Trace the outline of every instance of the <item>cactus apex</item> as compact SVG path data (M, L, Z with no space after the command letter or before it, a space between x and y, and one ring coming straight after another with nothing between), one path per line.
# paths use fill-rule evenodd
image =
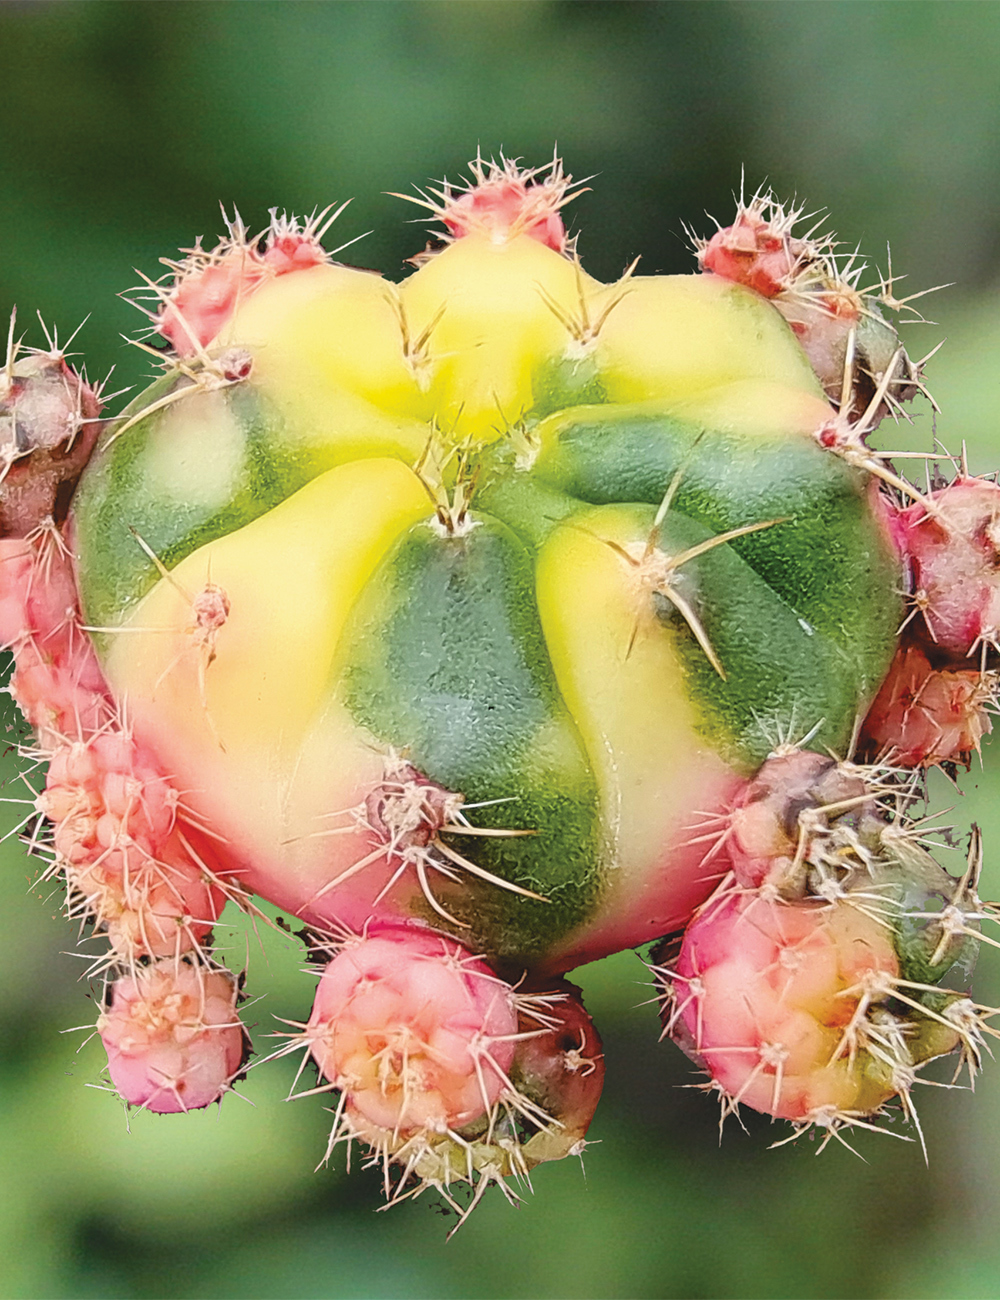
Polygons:
M178 259L161 259L169 274L157 282L142 275L141 292L149 291L153 310L133 301L151 320L154 331L169 340L180 358L204 356L204 349L221 334L240 306L269 279L331 262L333 256L322 247L322 238L347 206L347 201L334 208L332 204L303 219L271 208L269 225L261 234L251 235L235 207L232 219L221 209L227 233L212 249L205 249L200 238ZM166 286L162 279L173 279Z
M795 236L794 229L804 217L805 205L782 205L772 190L760 187L748 201L743 198L742 187L735 217L731 225L723 227L718 224L716 233L706 240L688 231L700 269L740 283L769 298L793 289L800 280L811 275L815 266L836 247L832 235L817 234L817 226L803 236Z
M501 245L523 234L570 258L575 254L575 240L568 237L561 215L562 208L585 191L585 182L574 183L572 177L564 172L561 159L555 153L550 163L536 168L521 168L517 158L508 159L501 151L499 160L485 160L479 152L469 165L470 180L454 184L443 179L438 189L418 190L417 195L393 194L428 209L446 227L446 242L474 234Z

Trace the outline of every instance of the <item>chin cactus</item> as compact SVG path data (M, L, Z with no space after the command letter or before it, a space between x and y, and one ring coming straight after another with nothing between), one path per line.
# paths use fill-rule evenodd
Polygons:
M935 1057L977 1068L993 1012L972 1000L969 980L989 908L978 901L979 834L960 878L937 864L923 804L927 769L966 767L989 731L997 687L999 488L956 465L954 480L921 491L867 442L882 418L925 391L922 365L902 349L890 313L915 310L814 230L796 235L801 213L759 193L696 251L700 274L591 279L561 216L577 187L558 162L534 171L476 158L469 183L409 195L444 226L399 285L336 261L321 242L343 207L300 220L277 212L259 236L234 216L216 247L197 245L145 286L151 329L166 341L155 383L114 418L57 345L25 351L11 330L0 389L0 636L14 658L10 688L32 730L28 847L62 883L107 991L98 1023L112 1083L127 1103L161 1113L208 1106L234 1087L251 1060L239 1013L243 980L213 956L213 928L227 902L251 910L257 896L296 920L319 981L312 1013L273 1055L300 1054L310 1093L332 1093L329 1149L363 1147L394 1202L432 1187L463 1217L493 1183L514 1201L540 1163L583 1153L605 1072L600 1039L567 972L624 949L649 948L665 1031L705 1071L726 1115L744 1105L833 1138L897 1109L916 1124L912 1087Z

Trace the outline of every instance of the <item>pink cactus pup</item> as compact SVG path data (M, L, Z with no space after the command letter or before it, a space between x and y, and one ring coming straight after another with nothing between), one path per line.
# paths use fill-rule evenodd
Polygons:
M202 1108L220 1099L239 1075L246 1055L246 1034L236 1012L237 982L227 970L166 958L137 968L134 974L121 977L109 988L109 1003L98 1019L98 1031L108 1054L108 1071L121 1096L133 1106L163 1114Z

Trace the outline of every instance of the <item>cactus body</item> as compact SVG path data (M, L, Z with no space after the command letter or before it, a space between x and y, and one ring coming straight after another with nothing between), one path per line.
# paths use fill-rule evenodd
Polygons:
M583 962L687 932L657 951L667 1030L707 1069L724 1100L832 1131L903 1099L923 1062L959 1047L975 1059L984 1017L968 997L969 933L982 919L971 870L954 882L910 838L911 771L966 760L985 733L995 635L991 485L962 481L926 499L864 442L881 415L922 386L890 326L823 242L793 236L794 217L758 197L698 252L703 275L591 280L559 215L573 194L559 164L537 173L477 160L469 187L422 195L449 234L400 285L330 261L321 246L325 213L304 223L274 213L266 237L251 239L237 220L215 250L196 249L154 293L153 325L176 349L159 379L102 431L66 518L68 498L96 435L97 396L79 388L87 454L64 457L65 361L8 360L8 396L45 426L12 454L1 507L0 630L15 654L14 689L51 767L38 807L52 825L51 853L75 911L109 939L113 984L100 1024L114 1082L128 1101L162 1111L206 1104L224 1093L245 1066L235 983L208 955L222 904L259 894L306 925L321 976L311 1020L284 1050L303 1050L338 1101L331 1144L358 1139L402 1171L397 1191L524 1178L535 1164L581 1151L604 1076L599 1039L565 973Z
M497 245L472 235L454 243L395 291L363 273L322 266L262 285L230 324L234 345L254 358L249 379L229 389L184 398L148 416L97 454L76 502L84 614L99 627L106 676L183 786L198 790L196 813L224 833L244 881L310 922L362 925L381 895L381 915L451 921L452 931L513 962L564 968L677 927L707 888L683 848L693 807L716 807L771 748L762 715L824 717L821 742L843 748L858 708L885 675L899 618L892 555L868 511L862 477L816 445L811 432L831 415L782 320L747 290L699 279L632 280L587 349L554 311L602 313L609 291L583 285L570 262L528 235ZM396 754L462 803L486 803L476 828L518 832L475 840L478 877L460 865L473 841L451 818L437 826L456 880L432 866L428 891L383 834L351 813L392 777ZM472 470L418 461L436 427L457 447L475 446L479 479L470 505L456 504ZM301 411L331 392L360 411L356 433L316 432ZM228 616L212 634L210 670L191 606L210 583L226 593ZM439 320L418 376L406 373L402 317ZM203 473L205 503L191 500L185 447L229 444ZM373 308L361 359L350 358L355 313ZM511 411L534 445L520 456L499 412ZM278 414L272 404L294 354L295 391ZM251 483L259 448L268 462L270 497ZM675 509L660 522L656 510L679 472ZM725 547L705 544L745 529ZM250 717L244 701L266 695ZM149 552L172 569L162 577Z

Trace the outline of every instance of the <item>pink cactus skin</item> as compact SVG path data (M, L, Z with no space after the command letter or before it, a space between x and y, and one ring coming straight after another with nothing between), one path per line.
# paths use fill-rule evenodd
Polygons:
M765 297L772 298L788 287L808 250L807 242L791 238L787 231L780 230L752 208L740 210L736 221L730 226L718 230L698 253L698 260L703 270L753 289Z
M568 237L560 212L562 208L582 191L563 170L561 161L557 156L546 166L530 169L519 168L516 159L507 159L501 154L500 161L486 160L480 155L470 164L471 182L454 186L446 181L428 192L418 191L420 198L404 194L396 195L430 210L445 227L448 242L476 233L499 245L524 234L562 255L573 256L576 241ZM418 265L433 254L429 250L413 259Z
M1000 486L993 482L961 475L946 487L930 494L931 510L920 502L898 510L890 529L910 568L912 599L927 637L936 654L960 660L973 656L982 645L995 645L1000 635Z
M178 825L178 795L151 754L120 725L90 641L80 625L74 572L67 547L53 527L41 528L26 539L0 539L0 638L13 649L15 661L12 689L22 711L35 728L39 751L50 759L50 770L37 806L53 823L56 860L71 890L70 910L106 929L116 954L130 962L143 955L165 956L190 950L206 938L224 903L223 890L212 880L210 847L198 842L197 828Z
M190 357L218 338L242 301L246 300L268 279L315 266L329 260L319 241L315 220L301 224L279 216L273 209L271 226L263 253L247 240L238 219L230 226L231 236L210 252L195 248L185 263L170 264L177 272L177 280L169 293L156 289L161 302L158 312L150 313L158 333L171 342L180 357Z
M77 740L110 722L111 708L103 676L89 639L79 625L78 600L72 562L60 536L52 529L42 528L27 538L0 538L0 643L14 652L15 671L10 685L23 714L36 731L40 748L45 752L66 741Z
M407 1169L393 1191L386 1183L390 1203L432 1186L464 1219L491 1183L496 1182L513 1205L521 1198L503 1181L511 1174L524 1181L536 1165L582 1153L603 1086L604 1066L600 1038L574 986L564 980L516 993L462 945L413 925L370 925L367 937L351 936L324 972L310 1022L287 1050L304 1040L323 1076L342 1092L326 1155L339 1143L360 1139L370 1148L370 1163L382 1167L387 1179L390 1159ZM476 1186L471 1206L461 1208L447 1190L455 1180Z
M264 266L274 275L281 275L319 265L330 260L315 233L316 222L307 222L304 230L296 221L277 217L276 209L271 211L272 221L264 252L261 259Z
M455 942L418 927L370 926L366 936L352 941L325 967L306 1032L310 1049L322 1075L344 1091L355 1130L369 1126L396 1132L456 1129L487 1113L508 1086L508 1072L514 1058L518 1019L513 990L485 964Z
M251 260L246 250L234 249L215 265L209 265L178 283L157 322L157 331L168 339L181 356L191 356L217 336L231 317L241 299L249 296L264 278L263 270L255 260Z
M898 964L888 930L849 904L794 904L763 891L734 894L707 904L688 927L674 975L676 1006L668 1026L680 1045L709 1071L716 1087L735 1103L799 1123L814 1121L822 1114L872 1112L897 1091L891 1081L850 1048L846 1030L857 1012L866 986L898 976Z
M237 984L232 974L218 968L210 969L183 961L168 959L140 967L112 985L110 1003L98 1020L98 1029L107 1052L111 1078L124 1099L133 1105L164 1114L203 1108L221 1097L240 1071L245 1053L244 1031L236 1014Z
M947 763L970 764L972 754L979 752L982 739L993 728L987 710L995 696L995 675L970 669L935 669L919 645L905 645L898 650L889 673L864 722L859 744L861 753L874 760L883 759L901 767L932 767Z
M60 525L66 516L74 486L89 458L100 432L100 396L66 362L61 352L54 348L51 354L34 353L17 362L16 352L0 376L0 465L4 471L0 496L0 538L29 536L46 518Z
M799 883L791 879L798 859L802 829L800 818L804 812L863 798L866 792L864 781L843 765L826 756L807 750L793 749L770 757L739 794L729 820L729 834L726 844L728 857L741 887L756 888L768 881L778 888L794 888Z
M106 928L114 950L130 960L142 955L166 956L192 949L206 938L224 903L224 893L192 858L177 824L177 795L149 754L135 740L118 730L94 733L87 741L62 746L53 753L46 788L37 803L54 825L54 846L72 892L80 897L84 911Z
M507 178L497 178L456 199L451 205L443 219L448 230L456 238L477 230L493 230L499 239L507 239L515 223L520 231L557 252L564 252L567 242L565 226L558 212L551 211L547 203L532 204L532 189L542 199L543 188Z

